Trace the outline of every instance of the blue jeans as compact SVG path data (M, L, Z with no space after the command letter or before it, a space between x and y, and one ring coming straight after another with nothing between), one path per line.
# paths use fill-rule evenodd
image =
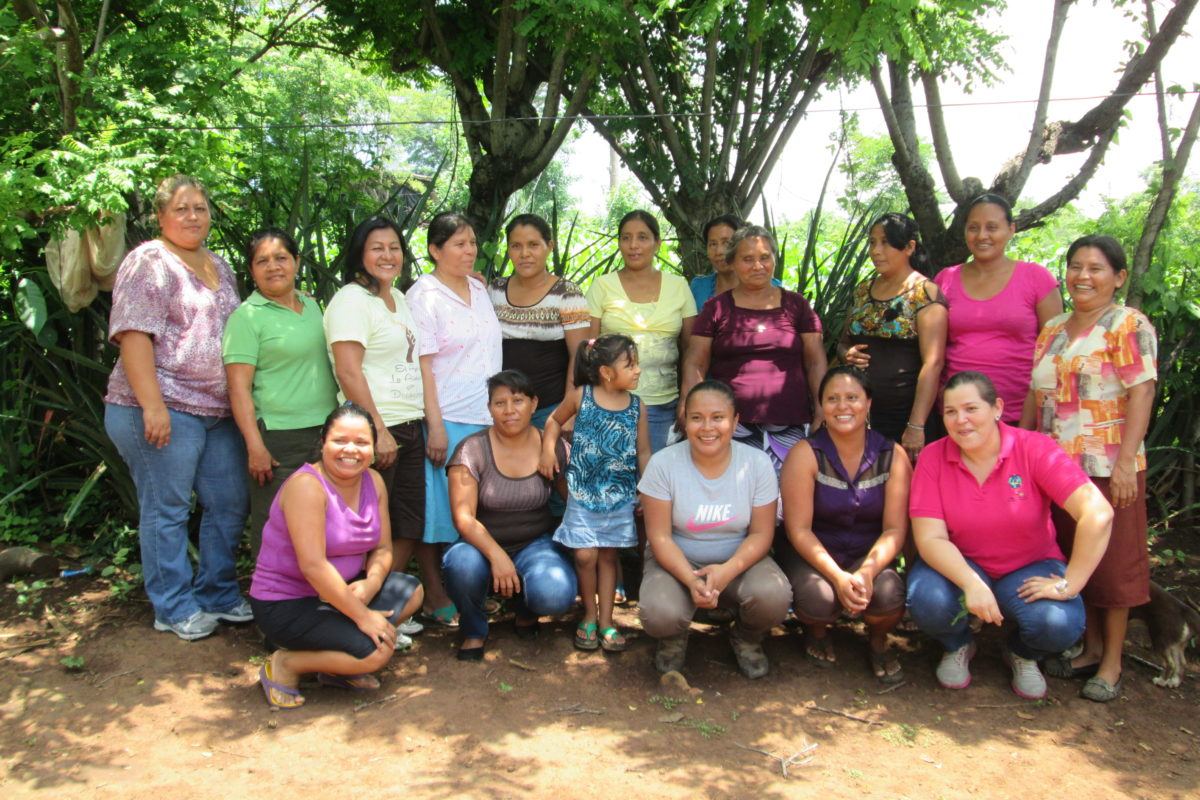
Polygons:
M1027 659L1039 659L1066 650L1079 640L1085 627L1084 605L1080 598L1062 601L1045 599L1027 603L1016 594L1023 582L1031 576L1065 575L1065 564L1055 558L1034 562L996 579L991 578L977 565L968 559L967 563L991 589L1003 616L1017 624L1007 644L1012 653ZM939 641L948 652L971 643L972 636L962 600L963 591L924 562L918 560L909 572L907 601L913 620L921 630Z
M236 575L235 550L243 534L248 511L248 485L245 474L247 456L243 440L232 418L202 417L170 409L170 443L160 449L145 441L141 408L105 404L105 429L131 471L137 492L140 511L139 536L144 583L158 621L170 624L182 621L199 611L215 612L228 610L241 601ZM188 552L188 525L194 491L203 510L199 534L199 566L194 575Z
M646 412L649 431L650 447L651 454L657 452L667 445L667 438L670 428L676 422L676 411L678 404L678 400L673 400L667 403L655 405L646 404Z
M517 597L517 617L522 618L561 615L570 610L577 592L577 581L572 559L568 551L552 541L549 533L532 540L512 557L523 590ZM491 564L477 548L462 540L448 547L443 558L443 580L448 594L460 612L461 634L466 638L486 638L489 624L483 607L492 586Z

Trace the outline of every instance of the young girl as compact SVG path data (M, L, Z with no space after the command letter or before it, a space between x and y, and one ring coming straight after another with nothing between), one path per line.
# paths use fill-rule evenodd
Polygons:
M637 476L649 459L649 434L645 409L638 397L629 391L637 387L640 373L636 344L627 335L611 334L581 343L575 360L574 387L546 423L539 471L550 480L558 469L555 450L563 425L575 415L573 444L567 471L568 497L564 519L552 539L575 551L575 564L585 613L575 632L575 647L585 650L623 651L627 643L612 621L619 549L636 545L637 537L634 520Z

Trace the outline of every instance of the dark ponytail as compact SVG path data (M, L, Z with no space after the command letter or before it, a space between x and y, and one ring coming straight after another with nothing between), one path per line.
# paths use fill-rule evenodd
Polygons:
M586 340L580 344L576 354L573 377L575 386L596 385L600 383L600 366L612 366L623 356L634 362L637 358L637 346L631 338L622 334L608 334L595 339Z

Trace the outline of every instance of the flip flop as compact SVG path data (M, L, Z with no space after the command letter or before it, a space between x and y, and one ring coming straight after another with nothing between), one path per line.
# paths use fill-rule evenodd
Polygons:
M429 612L423 611L418 615L418 619L422 622L439 626L448 629L457 629L460 625L459 620L456 619L458 611L455 605L452 603Z
M607 627L600 632L598 640L600 647L607 652L624 652L627 648L628 644L624 636L614 627Z
M595 636L597 629L597 623L594 622L578 623L574 637L574 646L578 649L588 651L594 651L600 647L600 642Z
M903 669L895 652L889 649L882 652L877 652L869 648L869 658L872 671L879 683L886 686L902 683L905 679ZM889 673L887 668L893 664L897 671Z
M316 674L316 678L319 684L329 687L343 689L358 692L379 690L380 686L378 681L372 674L350 675L337 675L321 672ZM365 685L359 682L370 678L373 685Z
M289 687L275 682L270 676L270 663L269 661L260 668L259 682L269 705L276 708L285 709L291 709L298 708L304 704L304 699L298 688ZM277 702L272 696L273 691L292 699L291 703Z
M803 641L805 658L811 663L823 669L831 669L837 665L836 656L834 656L834 649L828 633L823 637L819 639L806 632Z

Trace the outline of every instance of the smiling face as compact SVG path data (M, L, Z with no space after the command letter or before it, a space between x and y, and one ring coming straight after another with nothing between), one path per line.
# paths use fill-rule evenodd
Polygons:
M963 451L968 453L980 450L998 434L998 420L1003 410L1003 400L999 398L992 404L983 399L975 383L964 383L943 392L943 420L949 436Z
M289 299L294 290L297 263L284 242L276 238L265 238L256 247L250 264L252 277L257 290L266 298L276 301Z
M506 435L513 436L528 430L531 425L531 419L537 407L537 401L523 393L515 392L507 386L497 386L489 398L489 407L494 427Z
M628 353L624 353L619 356L614 364L602 366L599 369L601 379L608 382L611 389L615 391L629 391L637 388L639 382L641 371L636 357L631 357Z
M404 263L404 255L402 243L396 232L389 226L373 230L366 238L362 257L364 270L379 282L381 291L386 291L401 274Z
M711 457L720 455L730 449L738 417L734 407L727 396L717 391L701 390L690 395L685 406L684 431L694 456Z
M861 383L850 375L839 374L827 382L821 397L822 409L826 426L834 433L848 435L865 430L871 406L871 401Z
M374 450L371 430L368 420L356 414L347 414L336 419L330 426L322 443L321 453L322 465L326 475L343 480L355 478L367 470L374 459Z
M877 272L885 278L904 275L911 271L910 258L916 247L916 241L910 241L904 249L895 248L888 240L885 234L883 225L876 225L869 232L869 255Z
M1009 222L1002 207L993 203L980 203L969 211L965 229L965 243L976 261L991 261L1003 257L1006 246L1015 233L1015 225Z
M552 245L544 239L540 231L532 225L517 225L507 237L508 257L512 261L515 271L525 280L535 280L547 273L547 261Z
M1095 247L1085 246L1078 249L1071 258L1066 271L1066 286L1076 310L1087 311L1103 308L1112 303L1117 290L1123 286L1127 277L1126 270L1116 271L1101 250Z
M724 274L733 270L733 265L726 261L725 256L730 242L735 232L731 226L723 224L717 224L710 228L707 235L706 246L707 256L714 271L719 274Z
M619 249L626 268L633 270L650 269L661 242L641 219L634 218L629 220L620 228L619 237Z
M748 289L755 290L769 286L774 273L775 261L773 252L768 242L762 238L752 236L740 241L734 255L733 267L740 283Z
M211 224L210 208L204 194L197 188L190 186L183 186L177 190L170 200L157 215L163 239L185 250L195 250L201 247L209 232Z
M470 226L461 227L442 245L429 245L429 251L436 265L436 269L454 277L464 278L473 271L478 251L475 233Z

